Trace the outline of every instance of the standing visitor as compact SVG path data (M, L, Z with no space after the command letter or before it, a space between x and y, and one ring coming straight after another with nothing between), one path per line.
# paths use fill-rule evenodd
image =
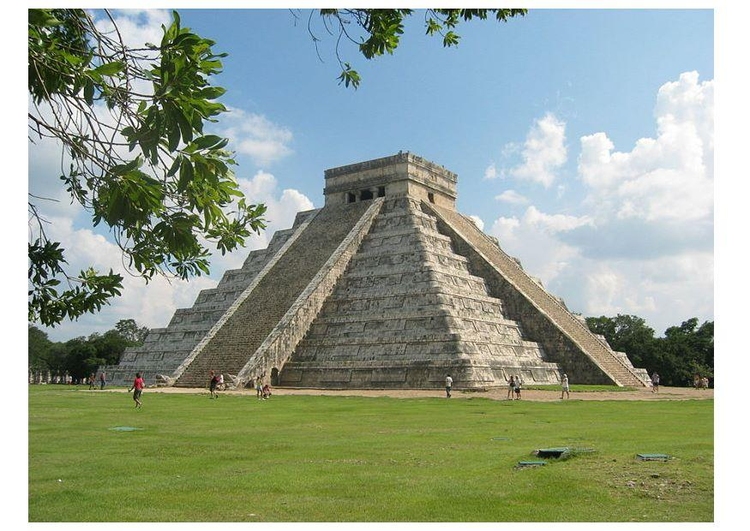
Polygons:
M106 373L102 371L99 378L100 380L100 390L103 390L106 384Z
M659 387L660 379L658 372L654 372L651 377L652 383L652 392L657 392L659 391Z
M451 390L453 382L453 380L450 375L449 373L446 377L445 381L446 397L449 398L451 397Z
M511 375L509 380L507 380L508 382L508 388L507 399L513 399L513 396L515 388L515 380L513 375Z
M521 388L522 382L520 376L516 375L514 383L514 387L515 397L516 401L521 399Z
M135 408L141 408L142 404L140 400L143 388L145 387L145 383L142 377L140 372L137 372L132 386L128 392L133 391L133 398L135 402Z
M209 385L210 391L210 398L218 398L217 386L219 381L218 377L212 369L210 372L210 381Z
M562 390L561 399L565 399L563 398L567 395L568 400L570 398L569 393L569 380L567 376L567 374L563 374L562 381Z
M262 380L261 376L257 376L255 382L256 396L258 400L262 399L262 389L263 385L262 384Z
M95 373L91 373L89 377L89 390L95 389Z

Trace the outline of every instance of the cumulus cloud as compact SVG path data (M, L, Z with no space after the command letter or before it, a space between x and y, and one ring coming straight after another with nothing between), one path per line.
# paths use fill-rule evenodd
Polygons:
M274 232L291 227L298 212L314 209L312 201L300 192L294 189L284 189L279 194L277 178L272 174L264 171L259 171L250 179L239 179L240 189L249 201L255 203L264 203L268 209L265 216L266 222L266 228L261 235L255 236L248 242L248 249L254 249L263 248L267 246Z
M491 165L486 168L484 174L484 178L489 180L496 179L498 176L496 165L493 162Z
M528 199L524 196L513 190L507 190L494 197L496 200L502 202L514 205L522 205L528 203Z
M106 16L95 18L96 27L105 34L114 35L115 25L126 46L133 48L141 48L145 43L160 44L163 34L162 25L167 26L171 23L171 11L162 9L130 9L126 10L113 10L109 12L113 15L114 23ZM96 11L91 13L96 17Z
M141 278L127 273L120 249L105 236L86 228L77 227L72 217L48 216L49 225L46 230L50 239L62 242L63 247L68 250L69 272L74 273L89 267L105 272L111 269L124 277L122 295L96 315L87 315L57 328L43 328L53 341L63 341L79 335L87 336L95 332L104 332L113 328L118 320L134 318L140 325L152 328L165 326L177 308L191 307L201 290L215 287L226 270L240 268L251 250L266 247L275 231L291 227L297 212L314 208L312 203L305 195L294 189L279 190L277 177L265 172L259 172L250 179L239 179L240 187L248 201L267 204L267 229L259 235L254 235L246 242L246 246L226 255L214 254L211 259L211 275L207 277L196 277L186 281L173 278L156 277L147 283Z
M592 224L592 220L585 216L579 217L558 214L550 215L542 213L535 206L529 206L521 217L501 217L495 220L489 233L497 238L502 248L511 255L523 256L523 267L546 284L554 279L580 255L580 250L560 239L559 235L579 227Z
M257 165L267 166L293 153L290 145L293 139L293 132L286 127L276 124L262 115L247 112L241 109L230 108L228 113L222 114L219 134L230 139L230 146L239 153L250 156Z
M605 131L581 136L577 166L579 183L584 186L579 215L548 213L530 205L520 217L497 217L489 232L498 238L504 251L522 258L524 268L539 277L551 292L564 298L571 309L590 315L636 314L644 318L660 334L667 327L694 316L711 320L713 309L713 81L700 81L697 72L687 72L659 88L654 109L655 137L639 139L629 151L617 151ZM565 124L549 116L544 128L539 121L532 127L523 150L525 161L522 167L526 176L536 175L535 181L550 184L554 175L550 169L563 162ZM510 190L496 198L507 203L519 204L519 198ZM557 157L542 156L536 164L530 159L533 152L544 154L556 153ZM542 146L555 146L559 149L546 150ZM520 177L516 167L511 173Z
M696 71L680 75L679 81L667 83L660 88L655 109L657 137L639 139L631 152L615 152L614 146L605 133L601 132L582 137L578 168L579 175L588 188L587 204L597 206L599 216L620 219L634 218L652 222L684 222L710 219L713 213L713 80L699 83Z
M484 229L484 223L482 219L478 216L474 215L469 215L471 216L468 216L471 220L477 227L480 231Z
M565 144L565 123L559 120L552 114L548 113L534 124L528 134L521 151L523 162L509 171L510 175L517 179L542 184L545 188L550 186L556 178L556 171L567 162L567 148Z

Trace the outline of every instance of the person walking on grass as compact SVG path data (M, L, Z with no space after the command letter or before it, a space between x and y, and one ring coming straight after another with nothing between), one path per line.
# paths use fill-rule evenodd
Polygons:
M562 389L561 399L565 399L566 394L568 399L570 398L569 391L569 380L567 374L563 374L561 385Z
M135 408L141 408L142 406L141 397L142 391L145 386L145 383L142 377L140 372L138 372L131 387L128 392L133 392L133 398L135 402Z
M447 374L445 381L446 397L449 398L451 397L451 390L453 382L453 380L450 374Z

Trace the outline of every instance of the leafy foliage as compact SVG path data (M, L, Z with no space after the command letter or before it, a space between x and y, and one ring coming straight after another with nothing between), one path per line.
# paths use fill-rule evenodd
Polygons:
M61 141L69 169L60 177L71 198L91 214L94 225L104 224L109 227L131 271L148 280L159 274L185 279L209 272L209 244L223 253L239 248L250 234L264 228L265 205L247 204L230 168L236 163L226 149L227 139L205 133L204 127L227 109L215 100L225 93L224 89L210 84L210 77L220 72L224 55L212 52L213 43L182 27L176 11L159 44L145 44L143 48L128 48L117 30L105 33L87 12L76 9L29 9L28 36L29 90L34 109L29 113L30 140L49 137ZM121 294L122 277L112 272L103 276L90 268L75 276L66 270L65 248L45 236L45 225L32 198L29 203L30 227L34 241L29 244L29 321L50 325L98 311L112 298Z
M227 110L218 100L226 90L210 83L211 77L221 72L223 54L213 53L214 43L181 26L178 12L173 12L171 25L163 28L162 42L136 48L126 45L110 12L102 11L112 28L104 32L89 12L79 9L28 9L28 88L32 106L28 116L29 140L52 138L62 143L65 169L59 177L73 202L80 204L91 216L94 224L108 227L123 254L128 271L149 280L158 275L175 276L184 279L209 273L209 244L224 254L241 246L249 235L264 228L265 205L247 203L230 169L236 164L226 148L228 140L205 132L204 127ZM104 275L90 268L75 275L68 270L63 244L49 239L36 202L45 198L29 197L29 321L51 326L98 310L121 293L123 277L111 271ZM404 20L415 13L412 9L320 9L320 14L328 31L331 23L338 28L337 57L341 40L350 39L367 60L394 52L404 31ZM498 22L526 14L526 9L430 9L425 12L426 34L442 36L444 47L457 46L460 36L454 31L459 22L494 17ZM339 59L342 71L338 82L357 89L362 77L350 64ZM349 34L352 27L363 35Z
M355 44L362 55L368 60L387 54L393 54L400 43L400 39L404 32L404 20L416 13L411 9L320 9L326 31L330 33L337 33L336 53L341 67L341 73L337 79L347 87L358 88L361 82L361 76L350 64L342 59L339 54L339 47L342 40L347 40ZM454 29L462 21L476 19L484 20L494 15L495 20L505 22L511 18L526 15L527 9L429 9L424 12L426 35L441 35L444 48L459 45L460 37ZM308 27L315 43L321 40L313 34L311 17Z
M654 337L654 330L646 325L643 319L635 316L619 314L613 318L603 316L585 319L592 332L603 335L614 350L626 352L634 366L646 368L651 373L655 371L659 373L661 383L665 385L682 386L692 385L693 379L696 374L713 379L714 371L714 321L706 321L699 327L697 318L691 318L680 325L669 327L665 332L664 337Z
M33 371L48 371L59 374L67 373L75 379L80 380L95 372L99 366L117 364L127 347L142 344L149 330L145 327L140 327L132 318L118 321L114 328L102 334L92 334L87 337L77 337L63 343L50 341L46 333L31 324L28 329L29 344L28 359L29 369Z

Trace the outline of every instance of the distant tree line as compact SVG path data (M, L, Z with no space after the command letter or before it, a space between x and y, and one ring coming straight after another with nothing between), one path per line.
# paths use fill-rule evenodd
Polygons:
M618 315L614 317L603 316L586 318L586 322L591 331L604 337L614 350L625 352L635 367L644 368L650 373L659 372L661 384L669 386L691 386L695 375L706 377L712 382L714 377L714 321L707 321L699 326L697 318L692 318L676 326L668 327L663 337L655 337L655 332L642 318L632 315ZM96 333L86 337L78 337L65 342L52 342L45 332L33 325L29 325L29 369L34 372L47 371L53 374L68 374L75 380L82 381L100 366L117 364L126 348L142 344L149 329L141 327L132 319L118 321L114 329L101 334Z
M663 337L654 337L654 330L646 325L644 320L634 315L618 315L614 318L602 316L586 318L587 325L593 332L604 336L614 350L625 352L635 367L644 368L651 374L656 371L660 376L660 384L670 386L692 386L696 375L708 378L713 387L714 371L714 321L706 321L699 326L698 318L691 318L677 326L667 328Z
M145 327L141 327L132 319L118 321L114 328L102 334L94 333L87 337L79 337L63 342L54 342L49 339L47 333L30 324L28 330L28 359L29 369L32 373L47 372L54 375L68 374L75 381L81 382L91 374L96 372L99 366L117 364L127 347L142 344L149 330Z

